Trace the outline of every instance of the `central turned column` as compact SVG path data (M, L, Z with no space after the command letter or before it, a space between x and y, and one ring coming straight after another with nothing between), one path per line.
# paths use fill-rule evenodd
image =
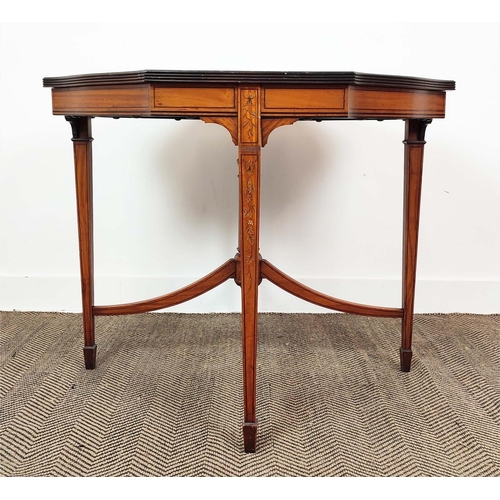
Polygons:
M240 87L238 91L238 154L239 176L239 234L240 272L242 303L242 335L244 391L244 417L243 432L245 452L255 452L257 430L256 413L256 374L258 287L260 279L259 272L259 237L260 215L260 165L261 143L260 87Z

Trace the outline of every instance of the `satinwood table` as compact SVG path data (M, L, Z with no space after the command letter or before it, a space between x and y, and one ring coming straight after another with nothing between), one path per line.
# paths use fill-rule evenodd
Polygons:
M455 89L455 82L423 78L344 72L147 71L142 71L67 76L44 78L43 85L52 88L52 106L54 115L64 115L72 127L75 171L83 312L84 356L86 369L94 369L96 362L96 347L94 335L94 316L99 315L115 315L141 313L166 308L194 298L232 278L241 287L244 400L243 438L245 452L255 451L257 431L256 410L257 302L259 282L265 278L293 295L323 307L348 313L402 319L400 358L401 371L410 371L417 247L425 130L433 118L445 118L445 91ZM207 276L177 291L145 301L116 305L94 305L91 120L95 117L197 119L221 125L229 131L233 142L238 148L239 190L239 226L237 254ZM309 288L285 274L259 254L261 148L265 146L272 130L302 120L332 120L375 120L398 119L405 121L404 144L404 198L402 307L390 308L353 303L329 296Z

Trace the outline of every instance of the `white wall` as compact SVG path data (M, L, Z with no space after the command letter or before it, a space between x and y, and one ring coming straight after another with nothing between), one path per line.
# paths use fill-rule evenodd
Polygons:
M259 25L105 24L58 24L2 24L0 34L0 309L80 311L78 251L70 127L63 118L51 115L50 90L42 88L42 77L82 73L150 69L309 70L374 72L457 80L457 90L447 94L447 117L428 126L422 206L416 306L417 312L500 312L500 29L498 24L265 24ZM234 255L237 242L237 151L225 129L198 121L95 119L94 126L96 304L141 300L162 294L203 276ZM273 131L263 153L261 254L297 280L346 300L398 307L400 302L403 121L299 123ZM229 281L221 287L173 311L240 311L239 288ZM325 311L290 296L264 281L260 290L260 311Z

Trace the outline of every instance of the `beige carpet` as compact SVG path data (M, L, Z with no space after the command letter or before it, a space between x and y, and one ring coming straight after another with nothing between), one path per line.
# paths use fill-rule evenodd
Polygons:
M77 314L1 312L1 370L0 475L13 476L500 476L500 315L418 315L415 322L413 368L409 374L398 371L399 320L367 318L340 314L261 314L259 321L258 381L258 452L245 455L242 444L242 393L240 315L151 314L97 319L98 367L94 372L83 369L81 317Z

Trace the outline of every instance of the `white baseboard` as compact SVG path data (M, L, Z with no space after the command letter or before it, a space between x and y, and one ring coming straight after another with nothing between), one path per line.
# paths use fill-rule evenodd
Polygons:
M0 276L0 310L81 312L79 277L75 276ZM449 280L419 279L417 283L415 313L450 313L454 312L484 314L500 313L500 280ZM114 304L144 300L178 289L196 280L198 278L96 276L95 305ZM396 279L315 279L300 280L308 286L341 299L378 306L399 307L401 302L401 281ZM174 312L240 312L240 288L230 280L219 287L193 300L167 310ZM259 290L259 311L264 312L325 312L329 311L289 295L264 279Z

